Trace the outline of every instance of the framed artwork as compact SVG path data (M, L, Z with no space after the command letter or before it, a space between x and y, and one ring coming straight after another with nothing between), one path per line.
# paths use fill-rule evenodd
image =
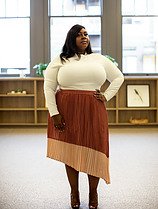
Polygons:
M149 85L127 85L127 107L149 107L150 105L150 100L149 89Z

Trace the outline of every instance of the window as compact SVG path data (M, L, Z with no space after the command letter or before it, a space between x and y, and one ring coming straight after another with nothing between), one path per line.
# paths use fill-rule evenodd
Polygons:
M158 59L157 55L158 51L157 45L158 46L158 2L157 0L122 0L122 56L122 64L123 72L128 74L154 74L158 73Z
M30 72L30 0L0 0L0 26L1 30L0 35L0 44L1 48L0 53L0 75L6 75L13 74L11 75L20 74L20 70L24 72L22 73L29 74Z
M33 76L36 75L33 68L36 64L43 63L47 63L58 54L60 53L66 37L66 34L70 27L76 23L84 25L88 31L91 41L93 51L112 56L118 63L121 70L126 74L158 74L158 59L157 55L158 49L158 0L117 0L113 1L109 0L34 0L0 0L0 26L1 30L0 35L0 44L1 48L0 53L0 76L18 76L22 70L24 74Z
M86 27L87 30L91 40L92 50L95 52L101 52L101 1L99 0L50 0L49 2L49 6L50 28L50 53L51 59L55 57L60 53L66 37L66 35L69 29L75 24L80 24Z

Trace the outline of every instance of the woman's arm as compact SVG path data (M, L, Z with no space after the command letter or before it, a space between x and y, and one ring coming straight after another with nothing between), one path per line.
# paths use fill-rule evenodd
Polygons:
M61 65L60 58L56 58L54 61L50 62L48 66L45 71L44 78L44 92L46 101L46 105L51 116L59 114L58 108L57 107L55 95L58 84L57 79L58 71Z
M102 86L100 90L101 90L102 93L103 91L103 93L107 101L108 101L114 96L115 96L122 84L124 80L124 77L120 70L119 70L115 64L108 59L107 58L103 58L105 59L104 65L106 73L107 79L110 83L110 84L106 90L105 87L105 82Z

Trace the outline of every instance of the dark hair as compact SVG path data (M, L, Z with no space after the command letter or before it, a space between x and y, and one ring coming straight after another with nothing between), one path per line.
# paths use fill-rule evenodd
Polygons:
M76 54L78 53L78 52L76 44L76 38L78 35L78 34L83 27L85 30L85 27L81 25L77 24L75 25L68 31L66 39L62 49L62 53L60 55L61 60L64 61L63 57L64 58L67 58L65 59L72 57ZM91 47L90 42L86 49L86 53L89 54L93 53L92 52L92 51Z

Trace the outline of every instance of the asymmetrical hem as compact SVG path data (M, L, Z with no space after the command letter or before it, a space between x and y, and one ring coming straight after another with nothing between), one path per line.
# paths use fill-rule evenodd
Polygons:
M59 141L54 139L48 138L48 144L47 157L64 163L72 167L77 170L77 171L82 172L104 179L107 184L111 183L110 182L109 169L109 160L106 156L106 155L100 152L93 150L93 149L81 146Z
M95 91L73 90L59 90L56 94L56 100L58 109L60 113L64 118L65 122L65 130L62 132L55 128L52 119L49 114L48 121L48 136L47 157L64 163L72 167L78 171L82 172L104 179L107 184L111 183L110 182L109 167L109 143L108 120L107 113L105 104L101 101L96 99L94 95Z

